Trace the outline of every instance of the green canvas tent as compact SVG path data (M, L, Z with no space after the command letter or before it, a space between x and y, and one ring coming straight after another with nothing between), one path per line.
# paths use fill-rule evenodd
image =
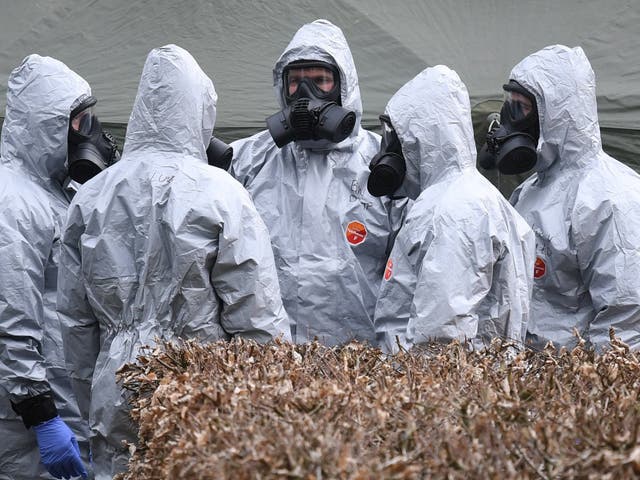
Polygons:
M640 2L636 0L566 0L562 2L547 0L371 0L289 1L149 0L0 0L0 112L4 112L6 81L11 70L30 52L57 57L88 80L99 100L98 114L121 137L124 132L147 53L153 48L172 42L188 49L213 80L219 96L216 134L227 141L246 136L266 127L263 120L277 110L271 72L273 64L299 26L319 18L327 18L342 28L349 42L358 70L364 107L363 126L377 129L379 115L394 91L428 65L445 64L456 70L469 88L477 136L481 139L487 114L500 107L502 95L501 85L507 80L511 67L528 54L552 43L582 46L596 71L600 123L606 152L640 171ZM515 181L491 178L507 194Z

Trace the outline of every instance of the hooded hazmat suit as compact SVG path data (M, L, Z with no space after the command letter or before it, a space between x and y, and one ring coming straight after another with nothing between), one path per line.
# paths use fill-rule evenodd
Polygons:
M529 313L534 257L534 237L531 230L505 199L475 168L476 152L467 89L456 73L444 65L426 69L405 85L392 97L385 110L400 140L406 163L406 175L398 192L416 199L397 237L386 268L375 312L376 330L383 349L396 350L396 335L405 346L434 340L446 342L455 339L470 339L479 346L495 336L522 342Z
M558 346L575 344L574 326L587 341L598 347L609 344L609 326L626 342L636 348L640 346L640 176L603 152L598 122L594 73L582 49L555 45L543 49L527 57L511 70L511 77L536 97L540 126L540 136L537 147L536 173L514 191L511 201L536 234L536 264L528 343L541 348L550 339Z
M116 383L115 372L120 366L135 359L141 345L154 344L154 339L197 338L204 341L227 339L237 335L263 342L280 335L290 340L288 320L282 304L267 230L244 188L225 171L208 165L205 151L214 127L217 96L212 83L189 53L173 44L152 50L145 63L127 131L122 158L117 164L83 185L70 206L63 239L58 302L59 315L65 327L65 354L82 401L90 402L89 417L96 478L108 478L126 465L127 451L121 441L135 441L135 430L128 416L125 398Z
M340 76L342 106L356 113L356 124L351 134L344 141L315 148L304 142L292 142L279 149L267 130L233 143L234 155L231 172L249 191L270 232L284 304L291 320L294 341L300 343L316 339L328 345L340 344L353 339L374 342L373 315L381 275L396 232L399 227L406 202L370 196L366 188L369 161L379 148L380 136L361 128L362 107L355 66L349 47L341 30L326 20L317 20L301 27L275 65L273 73L275 91L281 107L286 106L283 90L283 67L296 60L320 60L337 66Z
M69 201L61 185L66 177L67 139L70 112L75 101L80 97L91 93L88 83L58 60L33 54L27 57L11 74L8 81L6 114L2 130L0 149L0 431L0 479L19 479L52 478L42 466L34 429L27 430L11 407L10 401L17 403L51 391L59 414L77 436L86 466L88 458L87 425L82 420L66 369L63 352L61 328L55 309L61 231Z

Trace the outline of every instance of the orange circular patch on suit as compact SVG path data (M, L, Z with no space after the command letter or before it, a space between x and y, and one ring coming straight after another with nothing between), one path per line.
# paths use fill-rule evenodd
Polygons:
M546 264L542 258L538 257L537 256L535 261L534 268L534 278L536 279L540 278L544 276L546 272Z
M348 242L353 245L358 245L364 241L367 235L367 230L364 224L360 222L356 221L352 221L347 225L345 233Z
M384 279L388 281L392 276L393 270L393 263L392 259L389 259L386 264L385 270L384 273Z

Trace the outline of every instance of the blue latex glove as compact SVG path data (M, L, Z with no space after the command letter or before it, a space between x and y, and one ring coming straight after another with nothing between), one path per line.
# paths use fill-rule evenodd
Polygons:
M60 417L57 416L52 419L35 426L33 428L36 434L42 462L50 474L59 479L81 476L87 479L87 473L80 456L78 444L76 439L73 433Z

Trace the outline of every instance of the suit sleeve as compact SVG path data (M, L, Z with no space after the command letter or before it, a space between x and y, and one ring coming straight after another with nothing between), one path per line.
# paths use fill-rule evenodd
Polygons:
M260 217L247 192L243 190L228 206L228 213L219 235L219 252L211 273L211 282L222 303L221 325L230 334L254 339L260 342L268 341L280 335L289 342L291 337L288 317L283 307L273 254L268 230Z
M35 214L38 210L28 205L13 204L9 209L4 206L0 212L0 219L2 226L0 230L0 384L7 391L12 402L17 403L51 391L46 376L47 364L42 352L44 312L43 302L44 286L44 272L51 255L55 237L54 220L50 217ZM41 211L46 211L48 207L43 206Z
M81 252L79 246L84 227L80 210L76 203L72 202L63 234L58 279L57 311L62 325L65 358L73 387L83 418L88 419L93 374L99 351L99 326L88 300L82 271Z
M578 260L583 280L590 294L596 314L591 323L589 333L592 342L599 347L609 344L609 327L614 329L615 335L634 348L640 347L640 249L637 244L640 237L640 223L636 219L638 206L624 199L616 198L602 203L595 208L580 204L575 207L572 222Z

